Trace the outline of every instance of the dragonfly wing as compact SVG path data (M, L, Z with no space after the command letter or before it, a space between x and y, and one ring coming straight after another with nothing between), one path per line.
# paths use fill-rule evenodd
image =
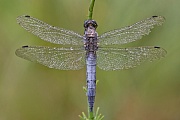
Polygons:
M99 48L97 52L97 66L102 69L105 70L116 70L127 69L135 67L146 60L151 61L164 57L166 55L166 51L163 48L150 46L147 46L145 47L126 48Z
M133 25L118 29L107 32L103 34L98 38L99 40L100 45L106 45L119 44L123 44L135 41L142 38L142 36L149 34L151 32L150 30L156 25L162 25L162 24L165 20L165 18L161 16L152 16L151 18L147 18L147 19L141 21L134 24Z
M24 16L19 16L17 19L17 21L23 28L29 32L30 32L44 40L52 43L59 44L67 44L78 45L82 45L83 43L83 36L80 35L74 32L69 30L65 30L65 29L52 26L45 23L44 22L37 19L29 16L27 15L22 15Z
M64 70L77 70L83 68L85 64L85 52L83 49L79 48L63 48L51 47L33 46L25 46L16 50L16 55L20 57L30 61L39 63L50 68L52 68Z

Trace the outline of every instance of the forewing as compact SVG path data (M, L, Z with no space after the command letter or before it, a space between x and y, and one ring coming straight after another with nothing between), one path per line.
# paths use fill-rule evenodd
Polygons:
M32 46L25 46L21 48L16 50L16 55L20 57L30 61L39 63L50 68L52 68L64 70L77 70L83 68L85 64L85 51L80 48L64 48L50 47Z
M152 16L151 18L147 18L147 19L141 21L134 24L133 25L118 29L107 32L103 34L98 38L99 40L99 42L101 46L106 45L119 44L123 44L135 41L142 38L142 36L149 34L151 32L150 30L156 25L162 25L162 24L165 20L165 18L161 16Z
M37 19L29 16L27 15L22 15L24 16L19 16L17 19L17 21L23 28L29 32L30 32L44 40L52 43L59 44L67 44L78 45L82 45L83 43L83 37L80 35L74 32L69 30L65 30L65 29L52 26L45 23L44 22Z
M162 58L163 57L166 55L166 51L163 48L150 46L147 46L145 47L126 48L116 48L118 49L112 48L99 48L97 52L97 65L100 69L107 70L118 70L127 69L135 67L143 62L147 60L147 61L151 61Z

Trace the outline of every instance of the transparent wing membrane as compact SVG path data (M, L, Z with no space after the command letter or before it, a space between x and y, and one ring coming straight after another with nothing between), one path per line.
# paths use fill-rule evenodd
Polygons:
M151 18L147 18L147 19L141 21L134 24L133 25L118 29L107 32L103 34L98 38L99 40L100 46L106 45L119 44L123 44L135 41L142 38L142 36L149 34L151 29L156 25L162 25L165 20L165 18L161 16L152 16Z
M29 32L30 32L44 40L52 43L59 44L66 44L79 45L83 45L83 37L80 35L74 32L69 30L65 30L65 29L52 26L45 23L44 22L32 17L25 15L21 16L20 15L17 19L17 21L23 28Z
M17 22L26 30L46 41L57 44L61 44L65 45L67 44L72 45L76 45L76 48L70 47L71 48L63 47L65 48L53 47L31 46L24 46L21 48L16 50L16 55L27 60L39 63L48 67L57 69L66 70L77 70L83 68L85 64L86 54L88 51L83 48L84 44L83 40L83 36L80 35L72 31L61 28L55 27L47 24L35 18L25 15L24 15L17 18ZM166 52L163 48L150 46L141 47L123 48L102 48L106 45L113 45L117 44L118 45L127 43L135 41L142 38L142 36L149 34L151 29L156 25L162 25L165 20L163 16L153 16L129 26L115 30L110 31L105 33L98 37L99 47L97 51L97 66L104 70L116 70L127 69L132 68L140 64L145 61L152 61L161 58L165 56ZM93 41L89 41L88 44L92 44ZM83 47L77 47L77 45L81 46Z
M39 63L48 67L51 68L59 69L64 70L77 70L83 68L85 64L85 52L83 49L79 48L64 48L50 47L32 46L25 46L21 48L16 50L16 55L20 57L30 61Z
M147 60L150 61L152 61L161 58L165 56L166 52L165 50L159 47L147 46L145 47L127 48L99 48L97 52L97 65L100 69L107 70L118 70L127 69L135 67L143 62Z

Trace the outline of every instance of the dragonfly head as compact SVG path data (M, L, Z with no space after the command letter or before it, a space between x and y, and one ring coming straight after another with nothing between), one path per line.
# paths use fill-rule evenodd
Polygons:
M84 23L84 28L87 29L88 27L92 27L96 29L98 25L97 24L95 20L86 20Z

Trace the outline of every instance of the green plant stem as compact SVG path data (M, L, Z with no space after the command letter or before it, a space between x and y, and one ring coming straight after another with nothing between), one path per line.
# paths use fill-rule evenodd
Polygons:
M90 7L89 8L88 19L91 20L92 19L93 11L95 0L91 0Z
M89 110L89 118L90 120L94 120L94 116L93 111L91 113ZM89 108L88 107L88 109L89 109Z

